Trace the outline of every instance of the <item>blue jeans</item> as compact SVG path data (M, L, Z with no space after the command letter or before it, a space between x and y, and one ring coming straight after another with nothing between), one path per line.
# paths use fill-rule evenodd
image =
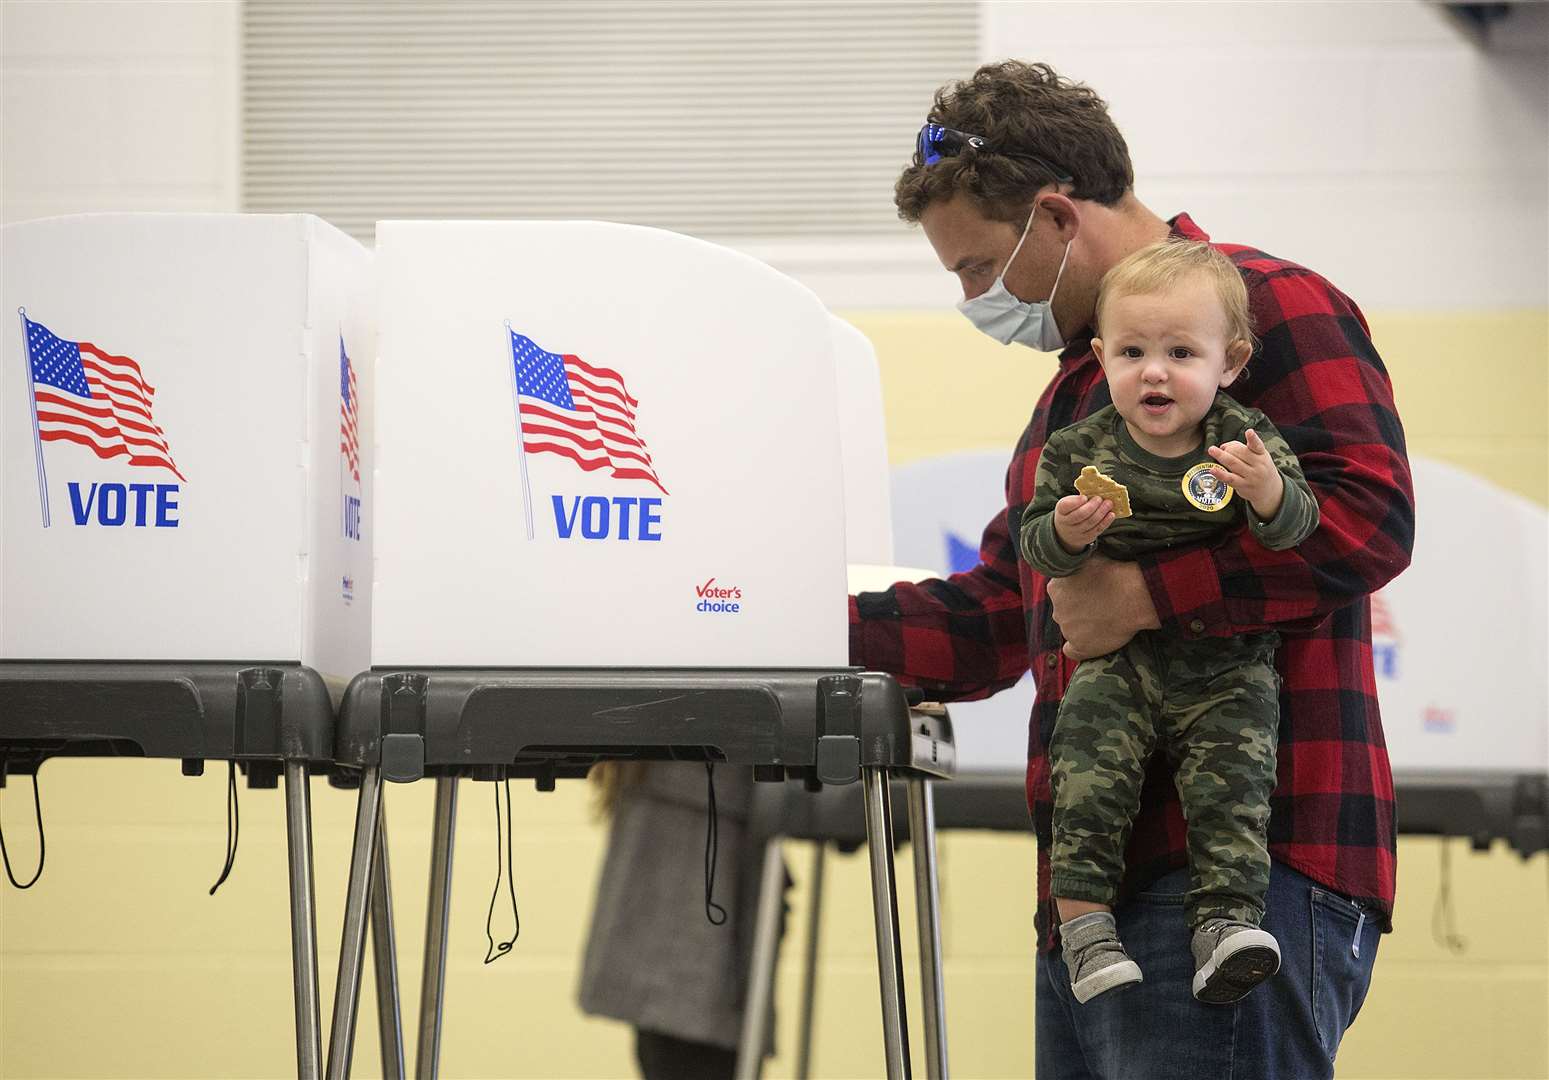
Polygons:
M1192 998L1193 963L1183 901L1189 885L1186 869L1173 872L1115 910L1120 939L1145 976L1142 984L1099 996L1084 1005L1075 1002L1059 950L1038 956L1035 1053L1037 1080L1318 1080L1333 1077L1333 1061L1342 1036L1359 1011L1369 986L1380 935L1376 920L1353 903L1277 861L1272 863L1263 928L1276 936L1283 957L1281 970L1234 1006L1206 1005Z

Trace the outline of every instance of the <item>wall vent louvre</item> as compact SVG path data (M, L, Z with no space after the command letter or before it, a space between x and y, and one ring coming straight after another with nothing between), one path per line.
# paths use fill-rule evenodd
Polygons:
M598 218L654 225L712 238L841 238L897 235L890 194L936 86L970 72L976 59L979 5L971 2L864 2L635 0L363 3L249 0L244 4L242 206L251 212L312 211L368 242L380 218Z

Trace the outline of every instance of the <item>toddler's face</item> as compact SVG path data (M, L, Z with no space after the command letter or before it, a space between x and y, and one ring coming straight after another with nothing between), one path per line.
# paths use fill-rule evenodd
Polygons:
M1106 301L1102 315L1102 337L1093 344L1105 372L1114 404L1140 447L1166 458L1186 454L1198 444L1200 423L1212 405L1217 390L1231 384L1240 368L1229 356L1228 321L1214 288L1206 277L1196 276L1163 293L1115 296Z

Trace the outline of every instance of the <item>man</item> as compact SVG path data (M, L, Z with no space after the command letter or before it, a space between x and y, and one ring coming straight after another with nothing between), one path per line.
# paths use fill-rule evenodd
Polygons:
M1097 94L1043 66L1011 61L982 67L972 78L939 91L911 165L899 176L895 196L901 218L919 223L944 266L961 280L965 315L996 339L1060 353L1059 368L1039 400L1007 471L1007 512L985 528L978 567L950 578L857 595L851 602L851 662L893 673L946 699L982 696L1013 684L1031 663L1038 693L1029 733L1028 795L1039 840L1039 954L1035 1051L1039 1078L1328 1078L1340 1038L1365 997L1380 931L1390 928L1394 885L1394 827L1391 778L1379 721L1370 649L1369 595L1408 566L1413 532L1413 501L1403 436L1385 371L1355 304L1315 273L1251 248L1218 244L1243 274L1261 347L1232 391L1239 402L1267 413L1300 459L1323 516L1318 530L1294 550L1270 553L1244 531L1212 544L1124 563L1094 557L1074 576L1050 582L1018 560L1014 540L1046 436L1110 403L1100 368L1090 348L1096 293L1103 274L1127 254L1170 236L1209 239L1186 214L1165 221L1135 199L1128 149ZM1153 761L1127 852L1125 892L1116 910L1119 933L1145 975L1142 984L1077 1004L1057 950L1049 895L1050 794L1046 756L1058 703L1077 661L1114 651L1144 628L1194 639L1278 630L1281 726L1269 838L1273 865L1264 926L1282 943L1282 971L1234 1006L1212 1006L1192 998L1193 961L1183 910L1185 832L1166 761Z

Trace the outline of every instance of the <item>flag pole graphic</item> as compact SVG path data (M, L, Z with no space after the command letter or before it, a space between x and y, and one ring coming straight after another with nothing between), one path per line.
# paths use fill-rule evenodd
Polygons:
M27 383L29 390L29 401L34 439L43 528L49 528L51 523L46 472L37 415L34 363L30 340L27 330L28 322L24 308L18 308L22 323L24 354L27 370Z
M525 449L525 434L521 419L519 397L515 370L516 358L514 342L510 323L508 319L504 324L506 332L506 341L511 358L507 368L511 381L513 405L518 432L517 442L526 526L527 540L533 540L535 536Z
M348 538L348 530L346 482L346 475L344 471L345 456L342 452L338 454L339 498L337 506L339 517L341 538ZM349 372L347 367L348 361L341 330L340 341L341 369L340 373L341 389L341 405L343 397L343 387L348 385ZM343 434L341 417L341 439Z

